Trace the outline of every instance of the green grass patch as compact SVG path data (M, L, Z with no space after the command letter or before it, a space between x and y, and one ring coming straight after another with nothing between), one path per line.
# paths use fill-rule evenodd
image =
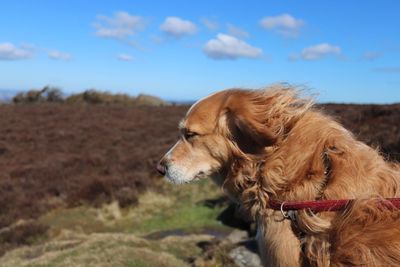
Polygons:
M225 207L221 206L213 208L201 204L202 200L216 198L222 195L222 191L209 181L205 180L195 184L179 186L163 183L158 192L147 192L139 196L139 205L121 209L117 203L112 203L99 208L87 206L82 206L69 209L56 209L40 217L38 222L51 227L49 242L41 245L18 249L2 258L5 266L54 266L61 267L73 265L77 267L83 266L154 267L162 266L173 267L188 266L187 259L199 256L203 251L195 244L210 240L212 236L206 235L208 230L224 232L231 230L215 219Z
M146 262L142 260L138 259L134 260L128 260L128 261L124 263L124 267L149 267L149 264Z
M55 233L65 229L83 232L87 234L98 232L118 232L133 233L141 235L146 235L152 232L163 231L177 229L183 230L189 233L197 231L204 228L225 228L216 219L218 215L225 207L210 208L198 203L207 198L215 198L222 194L221 190L214 185L211 181L204 180L194 184L178 186L167 183L162 184L161 193L148 192L139 197L139 204L134 207L122 209L115 203L98 208L86 206L82 206L70 209L60 209L54 210L42 216L39 220L40 223L50 226Z
M190 205L182 204L172 208L169 210L156 214L152 217L142 222L137 225L131 230L134 232L143 233L147 233L155 231L160 231L174 229L194 230L198 228L217 227L222 227L221 223L216 220L216 218L222 209L214 209L210 208L200 205Z

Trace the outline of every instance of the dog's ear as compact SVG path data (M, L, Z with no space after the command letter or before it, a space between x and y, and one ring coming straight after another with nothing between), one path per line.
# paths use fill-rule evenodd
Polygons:
M262 151L266 147L273 145L276 141L277 137L269 127L265 117L260 111L260 107L257 104L247 100L245 95L244 97L233 98L228 102L223 112L223 116L228 130L229 136L232 141L236 143L240 150L247 154L256 154Z
M264 151L266 147L275 145L281 141L291 130L297 122L312 106L312 99L303 99L297 97L297 91L291 88L278 86L269 90L229 90L221 109L223 121L230 139L235 142L241 151L245 153L257 154Z
M248 153L252 154L258 152L264 148L272 145L275 143L276 139L271 131L266 127L268 126L262 124L246 112L247 113L238 113L231 110L227 110L225 114L226 121L230 136L232 139L244 153Z

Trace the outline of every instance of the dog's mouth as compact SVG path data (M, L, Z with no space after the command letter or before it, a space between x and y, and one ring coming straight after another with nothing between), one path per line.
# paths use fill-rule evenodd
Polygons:
M186 178L186 179L182 177L177 177L167 172L165 175L165 178L170 182L174 184L186 184L197 181L202 180L210 176L205 172L203 171L199 171L193 178Z
M199 171L201 172L197 173L191 181L195 181L200 180L206 178L207 175L206 174L204 171Z

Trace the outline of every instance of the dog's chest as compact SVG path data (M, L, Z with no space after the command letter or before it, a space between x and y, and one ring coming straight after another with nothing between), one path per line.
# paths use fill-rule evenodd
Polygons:
M274 214L274 215L258 220L257 239L260 253L264 266L287 267L293 267L300 266L300 243L298 239L294 234L291 228L290 221L287 220L283 221L277 221L275 218L281 214Z

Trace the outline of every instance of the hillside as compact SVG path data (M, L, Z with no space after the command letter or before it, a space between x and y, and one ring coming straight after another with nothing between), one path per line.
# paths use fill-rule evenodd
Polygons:
M32 105L0 105L0 255L11 250L0 261L8 263L4 266L66 266L65 260L72 259L82 265L101 266L94 258L90 258L85 251L93 251L106 242L111 241L104 248L103 260L114 260L111 254L134 255L133 248L145 242L143 253L145 263L136 265L125 258L123 262L114 262L114 266L157 266L150 251L158 251L167 258L168 264L200 266L212 266L216 262L223 263L227 266L235 266L225 252L233 249L234 245L218 241L216 250L214 240L228 235L232 228L220 223L228 215L230 223L235 222L232 206L222 197L222 192L208 182L192 185L187 185L183 188L169 185L155 173L154 167L157 161L177 139L177 124L189 106L135 106L111 104L107 105L74 105L57 103ZM327 104L320 107L339 120L360 139L376 147L380 147L390 160L400 160L400 105L353 105ZM189 251L181 249L188 246L187 240L204 245L192 247ZM173 249L168 249L166 244L172 239L176 240ZM11 251L20 245L27 247ZM121 241L123 245L119 249L116 244ZM152 237L161 242L152 242ZM236 222L236 227L244 223Z

